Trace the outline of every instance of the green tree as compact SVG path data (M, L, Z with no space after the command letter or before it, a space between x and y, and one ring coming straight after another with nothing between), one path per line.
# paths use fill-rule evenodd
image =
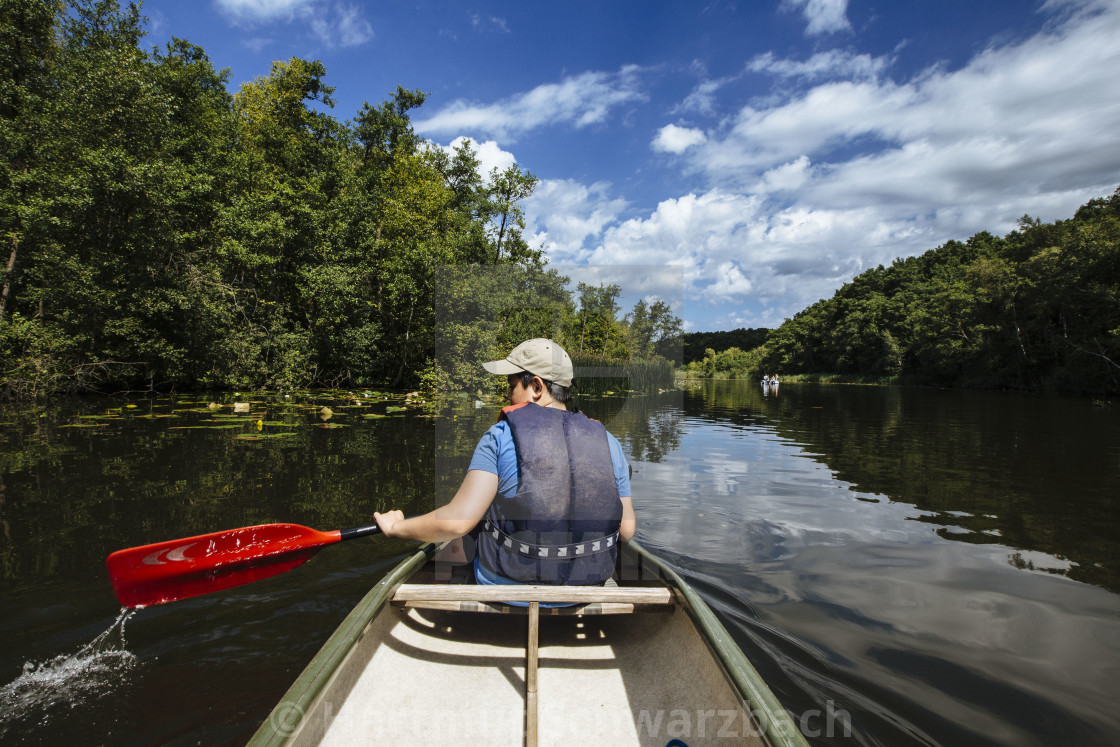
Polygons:
M489 199L490 203L488 232L492 243L494 255L493 263L497 266L504 256L511 262L531 261L538 262L541 256L539 250L532 250L524 239L523 232L525 228L524 212L520 203L532 194L539 180L536 176L522 170L515 164L501 171L493 169L490 176Z
M577 354L589 353L610 357L629 357L624 344L624 332L615 319L619 309L618 298L621 293L621 285L600 283L597 287L581 282L577 286L579 308L574 320L577 326L572 335L578 340L575 347Z
M44 115L53 87L53 74L57 53L55 24L62 11L62 2L44 2L40 0L14 0L0 4L0 233L9 252L0 285L0 323L2 323L13 290L21 242L29 231L34 236L42 231L47 207L38 188L43 176L40 142L49 130L49 123Z
M658 299L648 306L644 299L639 299L632 310L624 319L627 331L628 344L633 355L641 359L649 359L655 355L680 362L680 353L682 329L681 319L673 314L669 304Z

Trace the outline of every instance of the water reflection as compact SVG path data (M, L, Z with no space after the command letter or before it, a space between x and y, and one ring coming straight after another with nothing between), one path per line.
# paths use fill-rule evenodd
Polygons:
M1112 491L1116 483L1117 427L1086 403L934 391L786 385L778 398L744 383L714 382L686 393L681 448L657 464L642 464L638 496L643 541L682 565L733 626L733 632L789 708L800 713L829 702L852 713L854 734L860 743L1018 744L1115 743L1120 729L1111 701L1120 658L1120 607L1114 589L1117 537ZM1039 442L1063 441L1060 452L1041 460ZM1096 583L1101 589L1036 572L1033 567Z
M251 524L287 521L328 529L365 524L376 508L406 505L431 491L431 423L412 412L366 421L366 415L382 415L399 401L373 397L360 401L345 394L318 393L307 400L260 399L243 415L232 414L232 402L212 409L207 400L163 399L130 401L91 399L0 416L8 425L0 430L0 508L6 543L0 559L9 590L45 577L103 579L105 551ZM319 414L325 402L334 408L332 423L344 428L325 430Z
M1114 486L1120 485L1120 420L1113 408L1075 399L1039 398L991 393L847 386L785 385L780 397L763 396L753 388L729 382L713 382L690 391L685 398L686 417L765 429L823 465L840 485L860 493L860 500L908 503L920 510L907 518L936 526L939 535L951 540L1008 546L1007 561L1018 567L1059 573L1120 592L1120 563L1115 556L1116 538L1120 536L1120 511Z

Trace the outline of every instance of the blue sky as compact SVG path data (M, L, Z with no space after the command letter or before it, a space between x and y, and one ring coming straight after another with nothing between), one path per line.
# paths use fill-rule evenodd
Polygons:
M776 0L496 2L301 0L147 0L150 46L177 35L203 47L217 68L230 68L230 90L269 72L272 60L321 59L336 93L335 118L350 120L366 101L377 104L399 85L430 94L412 119L418 132L442 148L466 136L476 143L487 169L516 163L542 180L526 206L531 241L574 280L621 282L627 307L639 296L671 301L690 330L772 327L867 269L985 230L1005 234L1025 212L1048 221L1068 217L1088 198L1110 195L1120 182L1120 0Z

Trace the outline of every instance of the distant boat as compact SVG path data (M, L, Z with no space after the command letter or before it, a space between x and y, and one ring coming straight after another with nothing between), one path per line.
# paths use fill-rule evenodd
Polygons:
M253 737L249 745L358 744L621 744L664 745L680 735L686 744L707 743L715 736L715 715L704 725L704 715L718 714L722 733L738 745L806 746L806 742L781 704L705 602L675 571L635 542L621 545L618 572L605 586L475 585L471 567L432 563L433 545L426 545L406 559L371 589L320 650ZM700 719L690 735L679 734L681 713ZM576 604L542 609L543 602ZM508 606L504 602L525 602L527 607Z

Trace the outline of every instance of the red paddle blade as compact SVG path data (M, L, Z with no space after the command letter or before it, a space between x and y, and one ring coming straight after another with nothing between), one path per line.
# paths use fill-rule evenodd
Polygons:
M270 524L240 528L120 550L108 556L107 567L115 594L124 606L133 607L164 603L230 588L283 573L307 561L322 547L341 541L340 531L323 532L294 524Z

